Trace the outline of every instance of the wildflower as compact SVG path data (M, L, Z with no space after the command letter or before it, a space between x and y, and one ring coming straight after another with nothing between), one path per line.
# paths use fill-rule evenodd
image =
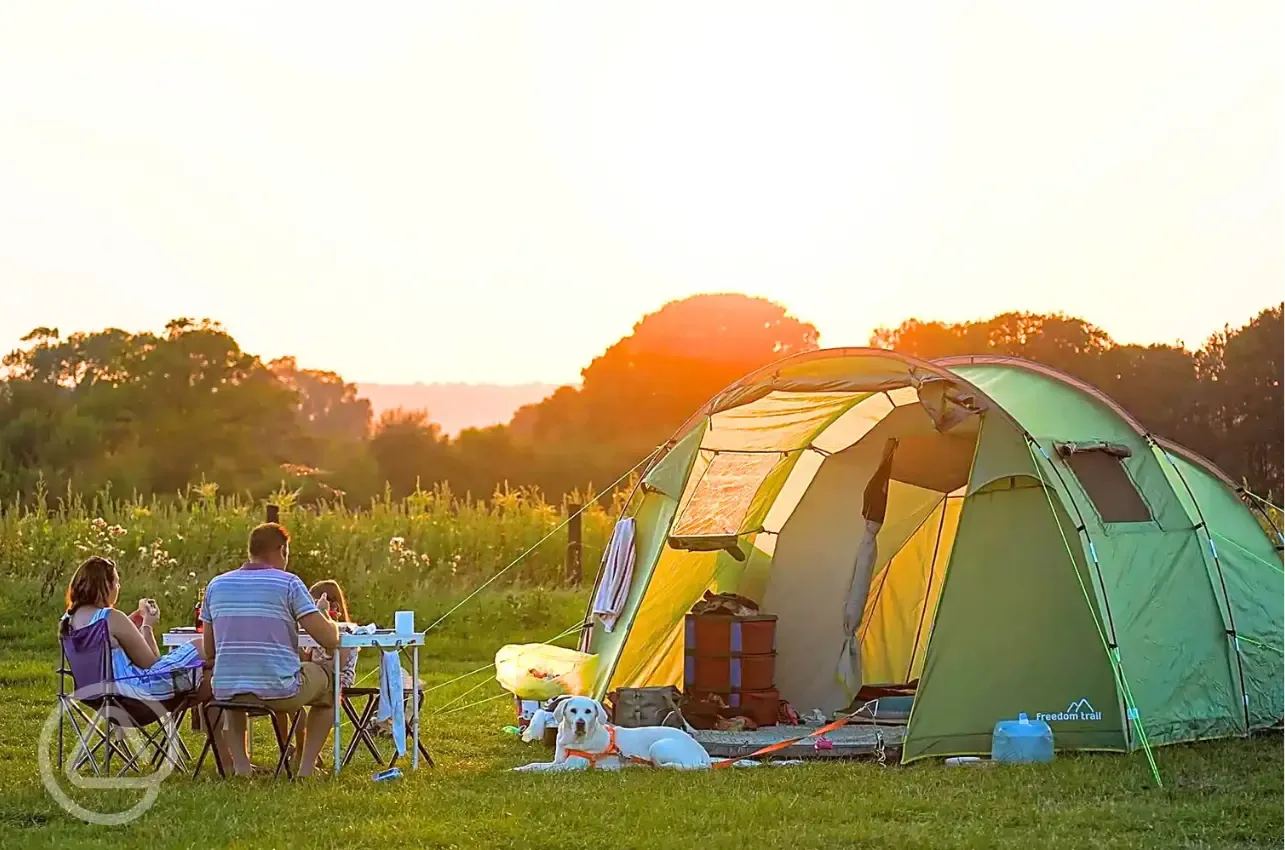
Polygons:
M188 589L188 585L179 585L177 590L181 593L186 593Z
M191 578L194 579L196 578L196 574L194 571L190 571L188 575L190 579Z
M403 548L405 541L404 537L396 536L391 538L389 543L390 549Z
M179 563L176 558L169 558L167 564L170 566L175 566Z
M96 528L102 529L107 527L107 521L101 517L97 517L93 519L91 524Z

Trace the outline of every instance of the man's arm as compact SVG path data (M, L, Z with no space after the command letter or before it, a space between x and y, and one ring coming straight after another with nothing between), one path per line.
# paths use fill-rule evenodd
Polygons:
M324 593L319 600L314 600L304 583L296 577L293 581L289 592L291 609L300 627L323 648L332 651L337 649L339 644L339 633L336 624L328 617L326 599Z
M339 647L339 632L335 623L318 609L299 618L298 622L305 632L316 641L318 645L325 649L333 651Z
M212 621L203 621L203 656L205 660L212 663L215 656L215 646L214 625Z

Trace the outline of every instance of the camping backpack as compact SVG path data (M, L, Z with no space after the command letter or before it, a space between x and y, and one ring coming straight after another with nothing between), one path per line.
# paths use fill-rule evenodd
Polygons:
M680 692L672 686L664 687L622 688L609 695L612 722L621 727L634 728L646 726L675 725L681 727L683 723L679 706Z

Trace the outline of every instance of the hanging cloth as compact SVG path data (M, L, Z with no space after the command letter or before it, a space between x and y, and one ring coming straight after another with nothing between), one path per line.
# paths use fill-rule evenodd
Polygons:
M395 650L384 650L381 655L380 668L380 690L376 721L380 723L389 723L397 754L404 757L406 751L406 738L407 728L404 701L404 685L399 652ZM411 683L417 689L418 683Z
M592 615L602 623L606 632L611 633L619 616L623 610L628 597L635 558L635 520L631 517L626 517L617 522L602 563L602 577L592 606Z
M895 438L890 438L885 445L880 463L868 484L863 495L862 512L864 523L863 535L857 549L849 591L845 601L843 621L844 639L835 675L851 700L861 687L860 646L856 636L865 607L873 571L878 561L877 537L886 517L889 484L894 453L898 443Z

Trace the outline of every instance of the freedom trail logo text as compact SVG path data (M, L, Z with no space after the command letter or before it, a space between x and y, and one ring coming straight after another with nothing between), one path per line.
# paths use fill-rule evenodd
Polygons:
M1036 719L1048 722L1084 721L1102 721L1102 713L1094 709L1087 699L1082 698L1071 703L1063 712L1051 713L1036 713Z

